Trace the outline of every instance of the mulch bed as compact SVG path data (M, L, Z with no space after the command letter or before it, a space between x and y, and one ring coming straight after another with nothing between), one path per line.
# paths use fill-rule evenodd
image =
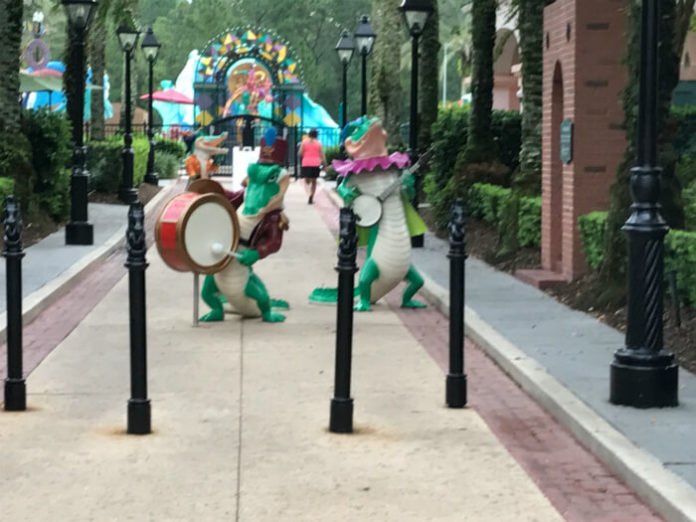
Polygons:
M501 258L497 256L499 236L496 230L490 225L470 218L467 222L467 253L483 261L499 270L511 273L520 268L540 268L540 251L533 249L523 249L510 258ZM593 306L592 296L596 295L596 290L599 285L597 274L591 273L569 283L559 284L544 291L569 307L589 314L608 325L622 332L626 330L626 306L610 306L600 309ZM664 347L674 353L683 368L696 373L696 309L682 306L679 311L681 323L678 327L677 314L670 296L666 295L664 306ZM422 215L430 229L435 230L425 208Z

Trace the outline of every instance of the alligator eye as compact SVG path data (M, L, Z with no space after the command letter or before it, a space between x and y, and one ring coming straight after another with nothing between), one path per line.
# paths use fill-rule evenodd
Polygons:
M278 174L274 174L270 175L267 181L269 183L273 183L277 182L278 178Z

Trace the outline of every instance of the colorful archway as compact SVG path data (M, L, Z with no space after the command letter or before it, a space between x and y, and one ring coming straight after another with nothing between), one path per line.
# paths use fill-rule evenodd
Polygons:
M272 31L255 29L250 27L239 27L224 31L209 41L202 53L196 68L195 83L196 122L202 125L208 125L218 118L233 116L259 116L276 119L291 127L300 125L302 121L302 102L303 86L301 61L296 58L289 44Z

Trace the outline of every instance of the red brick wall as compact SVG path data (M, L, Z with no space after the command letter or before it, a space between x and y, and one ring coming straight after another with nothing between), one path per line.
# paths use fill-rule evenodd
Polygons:
M625 135L620 126L623 120L621 93L626 81L626 72L621 62L625 48L626 14L624 7L626 0L558 0L545 9L544 31L543 118L542 189L542 263L544 268L561 273L569 280L583 273L586 268L577 223L578 217L594 210L607 210L609 202L609 190L625 148ZM557 134L559 120L572 119L574 126L573 161L567 165L560 166ZM562 97L557 94L554 108L554 74L558 66L562 75Z

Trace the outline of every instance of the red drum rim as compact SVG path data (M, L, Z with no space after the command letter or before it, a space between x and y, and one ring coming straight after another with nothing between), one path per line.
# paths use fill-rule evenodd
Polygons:
M233 238L231 251L235 252L238 247L240 238L239 234L240 228L238 219L235 209L227 199L221 195L216 193L197 194L190 205L184 210L183 215L179 216L176 222L175 233L176 238L174 252L194 273L209 275L217 273L226 268L232 260L232 256L227 256L219 262L210 266L202 266L196 263L185 249L185 230L191 216L198 207L208 203L218 203L226 210L231 219L235 233ZM167 262L167 254L172 251L161 248L162 226L167 223L173 224L172 220L163 223L162 219L172 203L180 197L191 193L185 192L171 199L164 207L158 216L155 227L155 234L158 251L161 257Z

